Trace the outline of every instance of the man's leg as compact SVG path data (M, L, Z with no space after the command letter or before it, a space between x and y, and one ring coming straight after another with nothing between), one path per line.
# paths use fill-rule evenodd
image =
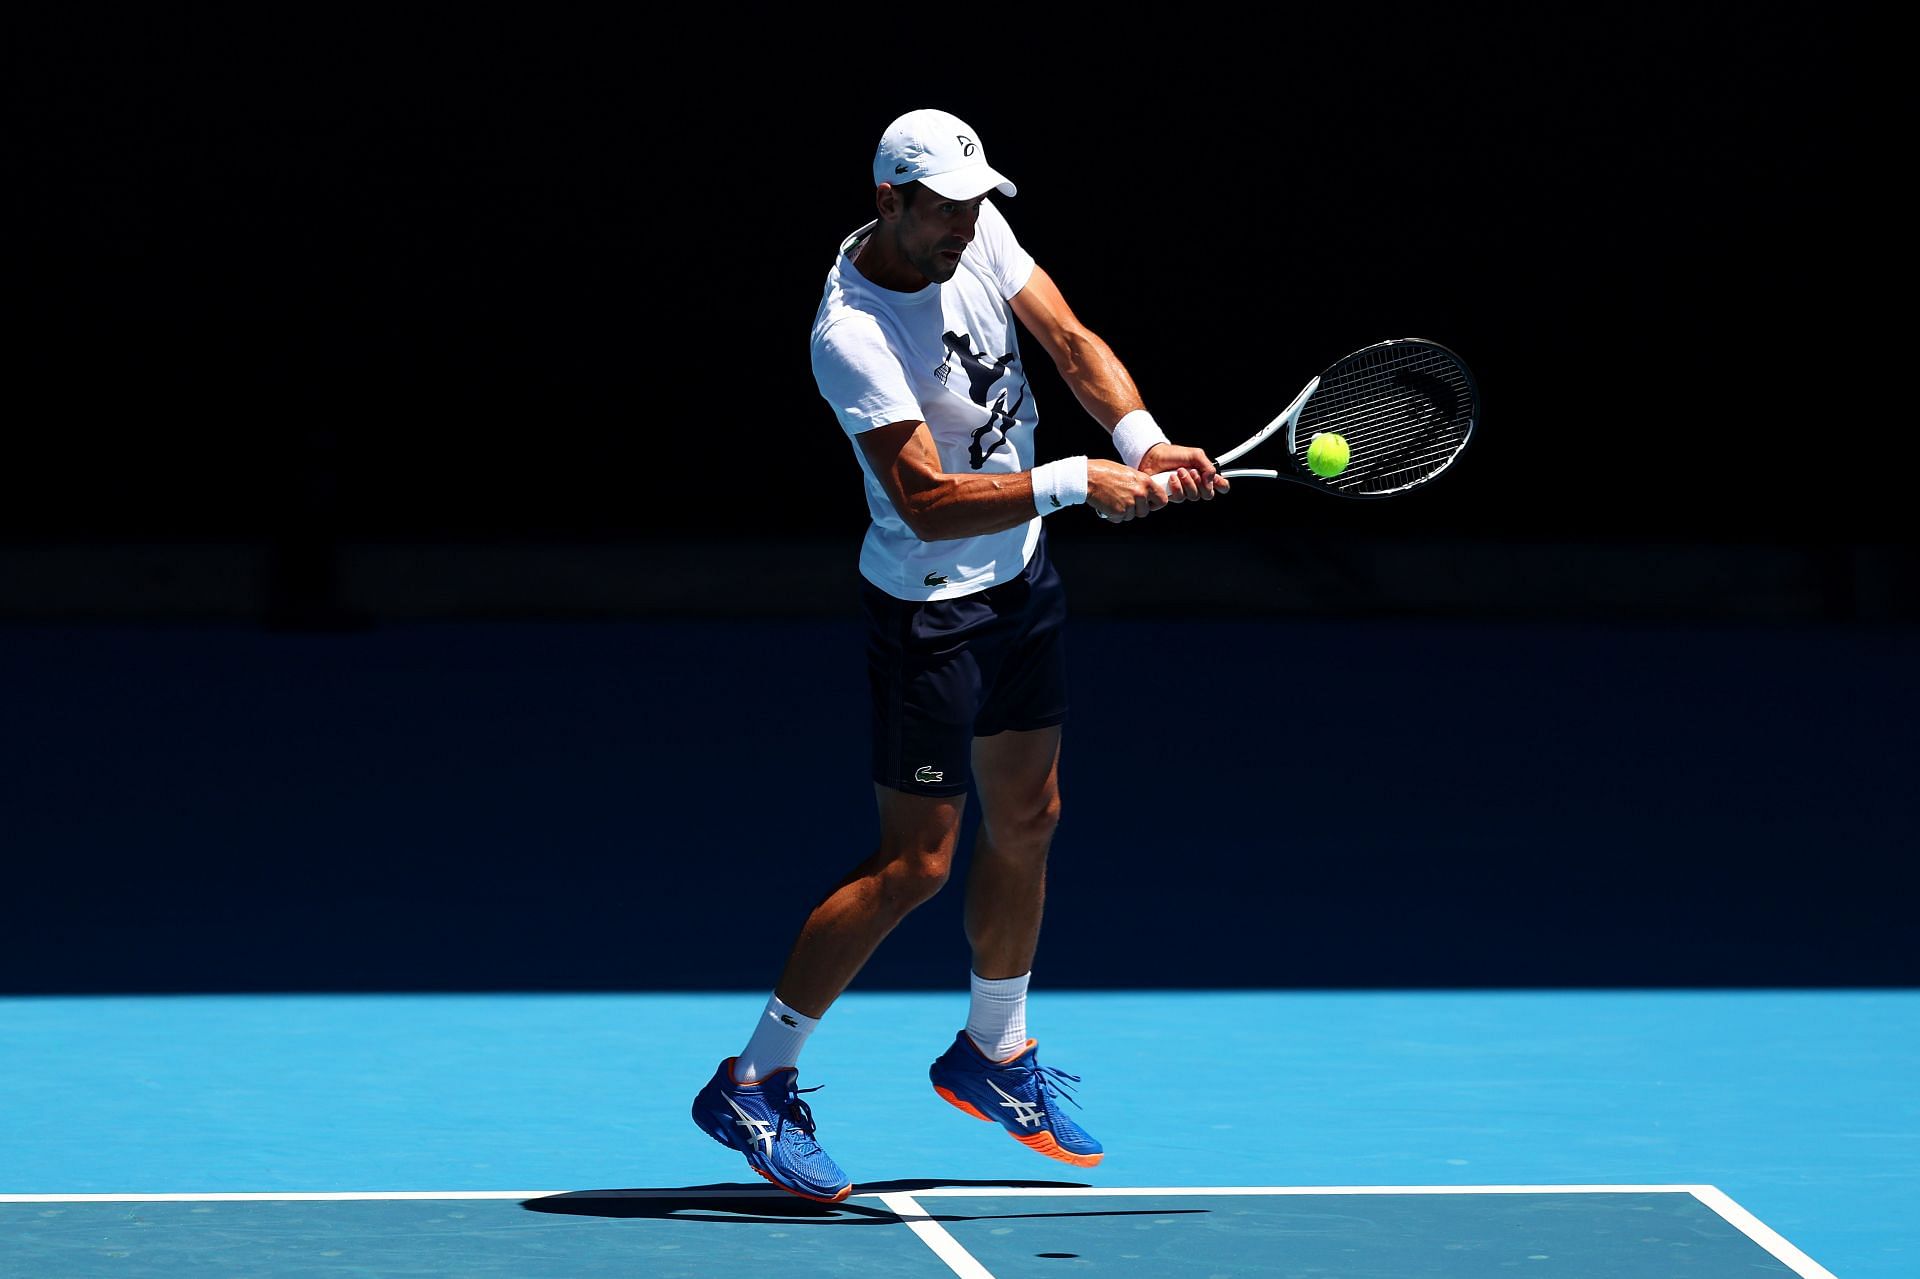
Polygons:
M1046 860L1060 813L1058 766L1062 729L1055 726L1031 731L1010 731L976 739L973 756L975 782L983 812L966 884L965 923L976 976L989 981L1019 977L1029 973L1037 947L1044 901Z
M967 884L966 928L974 956L973 1003L968 1025L929 1070L934 1088L944 1099L975 1118L999 1122L1015 1139L1044 1156L1086 1168L1100 1163L1103 1147L1060 1110L1059 1074L1038 1066L1037 1049L1024 1036L1025 984L1037 947L1045 890L1045 864L1059 813L1058 766L1060 727L1024 732L1009 731L977 740L973 757L975 782L982 799L982 821ZM1006 1052L982 1050L981 1037Z
M881 831L879 849L844 878L811 913L803 925L776 986L778 997L810 1018L820 1018L857 975L882 940L912 911L939 891L948 878L965 804L965 796L937 797L916 796L875 785Z
M788 1010L778 1022L765 1018L741 1056L724 1060L693 1102L693 1120L719 1143L744 1152L753 1171L793 1194L834 1203L851 1193L851 1181L817 1144L810 1108L799 1097L795 1060L806 1035L863 967L881 940L913 909L936 893L948 877L966 797L920 797L876 786L882 833L878 850L838 884L809 915L791 951L768 1011Z

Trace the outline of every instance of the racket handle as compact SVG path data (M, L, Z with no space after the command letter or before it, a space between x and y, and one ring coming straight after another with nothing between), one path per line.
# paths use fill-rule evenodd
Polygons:
M1217 475L1229 479L1242 476L1261 477L1270 477L1274 475L1272 471L1249 468L1219 469ZM1164 497L1169 492L1172 472L1159 472L1148 477Z
M1221 469L1216 474L1229 479L1241 477L1278 478L1278 473L1272 470L1252 468ZM1148 477L1164 497L1169 493L1171 472L1158 472ZM1104 520L1108 518L1096 508L1096 513Z

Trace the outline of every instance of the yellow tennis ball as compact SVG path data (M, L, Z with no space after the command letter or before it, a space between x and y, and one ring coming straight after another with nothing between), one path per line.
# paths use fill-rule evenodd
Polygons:
M1308 466L1315 474L1324 478L1330 478L1340 475L1348 466L1350 459L1350 448L1344 437L1336 433L1323 432L1314 434L1310 442L1306 457Z

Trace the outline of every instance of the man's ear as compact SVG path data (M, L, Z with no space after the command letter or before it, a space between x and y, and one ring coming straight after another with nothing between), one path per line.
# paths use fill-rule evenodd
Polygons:
M877 213L882 220L891 222L900 216L903 208L898 189L889 183L880 183L875 190L875 204Z

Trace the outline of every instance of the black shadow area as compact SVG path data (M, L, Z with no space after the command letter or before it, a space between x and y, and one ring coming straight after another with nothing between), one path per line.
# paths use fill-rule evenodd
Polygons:
M846 1201L834 1204L811 1201L766 1186L743 1183L724 1183L685 1187L582 1190L522 1202L525 1210L552 1214L617 1219L655 1219L713 1223L766 1224L899 1225L904 1220L883 1206ZM905 1179L861 1184L859 1195L979 1187L1016 1191L1039 1188L1087 1189L1086 1183L1042 1181L996 1181ZM1204 1214L1207 1209L1153 1209L978 1214L960 1213L927 1213L921 1219L942 1222L996 1219L1146 1215Z

